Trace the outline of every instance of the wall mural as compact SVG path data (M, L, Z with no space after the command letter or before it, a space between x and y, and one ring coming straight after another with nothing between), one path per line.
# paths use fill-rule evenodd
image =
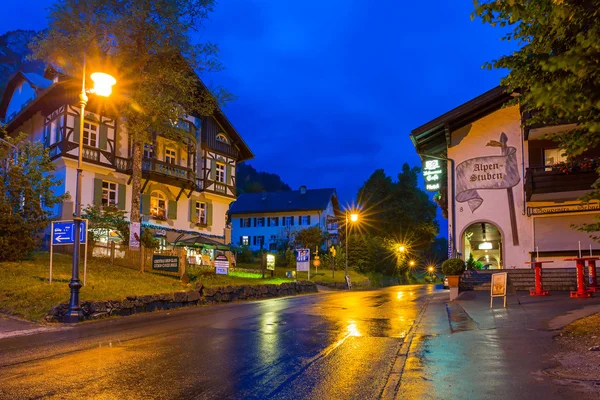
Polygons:
M498 141L492 140L486 146L501 148L501 155L493 155L468 159L457 165L456 170L456 202L467 202L472 213L479 208L484 201L478 191L504 189L507 193L513 240L515 246L519 244L518 233L516 223L515 202L512 188L520 182L520 178L516 155L517 148L507 146L508 138L506 134L502 132Z

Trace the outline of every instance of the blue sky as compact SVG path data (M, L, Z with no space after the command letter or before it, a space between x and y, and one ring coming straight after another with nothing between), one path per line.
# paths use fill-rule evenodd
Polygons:
M352 0L221 0L207 25L198 34L199 40L209 40L219 45L225 70L203 78L208 84L223 85L239 98L224 109L257 157L250 162L257 169L277 173L294 188L304 184L310 188L336 187L343 203L351 201L363 183L375 169L382 168L395 178L403 163L421 165L409 138L412 129L497 85L504 72L483 70L481 65L509 51L510 47L500 40L501 31L471 20L472 1L451 2L435 0L419 2ZM45 10L53 1L4 0L0 29L39 29L46 26ZM446 221L439 217L443 235L446 235Z

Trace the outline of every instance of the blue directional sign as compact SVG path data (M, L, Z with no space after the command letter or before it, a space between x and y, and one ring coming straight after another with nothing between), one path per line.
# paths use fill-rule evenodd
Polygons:
M70 245L74 244L75 239L74 235L75 229L75 225L74 221L57 221L52 223L52 245ZM87 220L81 220L80 243L85 244L87 237Z

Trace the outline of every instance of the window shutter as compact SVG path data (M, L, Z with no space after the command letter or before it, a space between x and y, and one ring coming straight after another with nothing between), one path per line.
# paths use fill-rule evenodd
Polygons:
M107 150L108 128L106 124L100 124L99 127L99 148L102 150Z
M310 215L308 215L307 218L307 223L310 227L311 222Z
M94 193L94 199L93 201L95 205L102 205L102 179L96 178L94 178L94 190L93 195Z
M240 228L244 227L243 226L243 224L244 218L240 218Z
M240 236L240 240L238 241L240 241L240 245L243 245L243 238L244 237Z
M232 169L230 164L228 162L226 165L226 183L227 185L231 185L231 173Z
M196 200L192 199L190 199L189 202L189 218L190 222L195 223L197 222L196 217Z
M257 218L254 218L253 221L253 226L256 227L257 225Z
M150 194L143 194L142 193L140 202L141 212L142 215L149 215L150 213Z
M118 194L117 192L118 197L118 201L117 205L118 209L122 210L126 210L126 185L122 184L118 184Z
M254 236L253 239L253 245L254 245L258 244L255 242L257 242L256 238L257 240L257 236Z
M206 206L207 224L209 226L211 226L213 221L213 205L212 203L207 201Z
M270 227L271 225L271 218L269 217L266 218L267 226Z
M177 201L171 200L169 200L168 203L167 215L168 219L174 220L177 219Z
M81 124L80 116L75 116L74 121L74 125L73 136L71 139L72 142L79 143L80 129L80 122Z
M290 225L293 226L294 224L294 216L292 216L290 217L291 221Z
M216 176L216 160L212 159L214 160L211 160L211 164L210 179L214 181Z

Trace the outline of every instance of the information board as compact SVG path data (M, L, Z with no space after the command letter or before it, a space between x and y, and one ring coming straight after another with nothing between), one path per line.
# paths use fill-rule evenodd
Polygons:
M302 271L306 272L309 271L310 265L310 250L308 249L297 249L296 251L297 271Z
M499 273L492 274L491 279L491 291L490 308L492 308L493 302L493 297L504 297L504 307L506 308L507 279L507 272Z
M275 255L273 254L267 254L266 257L266 269L269 270L274 271L275 269Z
M218 255L217 257L216 255L214 262L215 270L216 274L221 274L228 275L229 267L229 262L226 256L222 255Z
M155 270L169 272L179 272L179 256L157 255L153 255L152 260L152 269Z
M75 227L75 221L56 221L52 223L52 245L73 245L75 241L75 235L74 237ZM80 231L80 243L85 245L87 237L87 220L81 220Z

